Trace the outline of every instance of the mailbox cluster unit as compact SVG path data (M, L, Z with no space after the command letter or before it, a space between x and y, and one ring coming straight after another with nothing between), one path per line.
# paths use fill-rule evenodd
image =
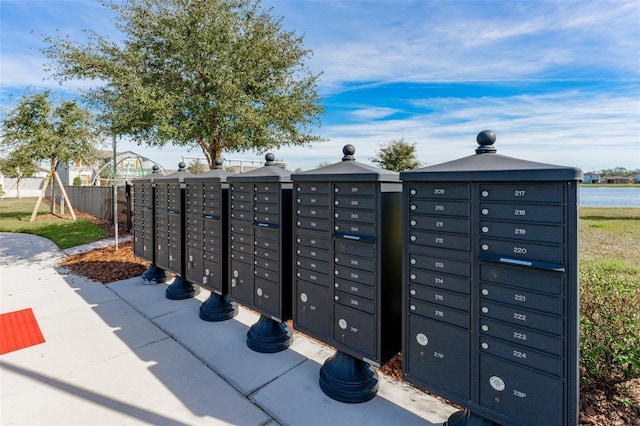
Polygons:
M176 278L166 291L167 298L177 300L193 297L199 292L199 288L188 281L186 277L186 243L185 222L186 200L184 179L193 175L185 170L185 164L180 162L178 171L169 175L159 177L154 179L156 203L155 212L155 237L156 247L155 260L158 267L174 273Z
M229 220L230 254L228 263L230 285L229 294L232 299L259 312L261 316L260 320L249 329L247 341L249 347L260 352L276 352L284 349L290 345L292 340L292 332L285 322L291 318L291 252L292 184L290 178L290 172L275 165L273 154L267 154L265 166L254 170L229 177Z
M222 170L220 161L213 171L196 177L181 170L166 177L138 179L135 184L135 254L185 278L167 298L191 297L195 290L187 280L210 289L213 295L201 306L200 317L213 322L228 319L237 313L235 301L259 312L262 316L247 332L247 345L258 352L277 352L290 346L292 333L285 321L293 319L295 328L336 348L336 352L320 369L319 385L329 397L346 402L363 402L376 395L379 380L373 366L381 366L402 350L404 380L445 397L465 408L449 418L448 425L497 423L505 425L537 425L542 417L550 424L567 425L577 424L579 388L578 359L579 320L577 262L578 184L583 175L579 169L535 163L496 154L494 133L485 130L478 135L476 154L462 159L398 174L355 162L353 146L345 145L341 162L294 175L274 165L274 156L267 153L265 166L236 176Z
M577 191L581 170L520 160L495 154L495 134L485 131L478 136L479 147L475 155L447 163L401 173L404 184L404 296L403 371L405 380L443 396L465 407L473 413L504 425L539 424L542 416L548 424L577 425L578 374Z
M216 159L214 169L205 173L185 178L186 190L186 277L188 281L204 287L211 291L211 297L200 306L200 318L209 321L222 321L231 318L237 314L237 305L228 301L228 272L227 267L228 245L228 185L225 180L232 174L224 170L220 159Z

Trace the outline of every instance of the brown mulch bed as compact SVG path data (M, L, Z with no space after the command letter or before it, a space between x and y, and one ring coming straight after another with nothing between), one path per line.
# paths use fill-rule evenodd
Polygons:
M586 389L581 389L580 400L580 425L620 426L640 426L640 380L634 380L628 383L628 389L624 395L615 394L606 383ZM149 263L133 255L133 242L129 241L119 244L119 250L115 251L113 246L108 247L81 254L67 256L61 265L74 273L105 284L139 276L147 269ZM399 354L379 369L382 373L402 381L402 371L401 354ZM110 238L114 236L113 224L84 213L77 213L78 217L88 217L97 224L107 231ZM119 229L119 237L132 235L124 229Z

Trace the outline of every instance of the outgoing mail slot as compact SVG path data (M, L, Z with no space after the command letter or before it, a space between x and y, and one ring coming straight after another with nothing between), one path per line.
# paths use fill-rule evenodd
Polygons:
M342 280L335 277L334 282L334 288L337 290L371 300L375 300L375 288L369 285L365 285L351 281Z
M365 243L336 238L334 241L334 248L335 252L350 255L371 258L375 258L375 247L368 243Z
M469 234L470 230L470 224L468 219L465 219L450 217L427 215L422 215L414 214L409 216L409 227L412 229L421 229L433 231L458 233L461 234Z
M439 305L424 302L413 299L409 299L409 311L412 313L436 320L445 322L454 325L465 328L469 328L469 319L470 317L468 312L452 309Z
M539 244L523 241L494 240L485 238L480 238L480 249L482 253L510 258L521 259L527 261L537 261L562 265L564 252L562 246L556 245L547 245Z
M461 235L440 233L416 231L412 231L409 236L409 238L412 243L434 247L445 248L457 250L469 251L469 237L465 235Z
M557 244L562 244L563 240L563 227L560 225L551 225L535 224L523 222L510 222L480 221L480 231L482 236L498 238L506 238L518 241L527 241Z
M484 282L480 282L480 293L482 298L504 303L510 304L515 306L549 313L559 315L563 314L562 299L547 294L534 292L515 287L510 287L495 285Z
M537 312L506 305L491 302L484 300L480 300L480 315L484 317L496 319L520 326L534 329L552 334L561 335L562 325L563 323L562 318L548 315Z
M555 295L560 295L563 293L562 289L564 281L562 274L558 273L542 271L543 270L524 269L515 267L492 265L480 263L480 279L484 281L492 282L500 284L505 284L524 289L528 289L541 292L544 292Z
M467 200L469 197L469 186L465 184L429 183L421 183L417 184L409 184L409 194L411 198L449 199Z
M370 300L358 297L348 293L343 293L339 291L334 291L334 299L337 303L372 314L376 313L375 312L375 307L374 303Z
M562 206L548 205L522 204L498 203L480 203L480 217L484 219L497 219L512 220L522 222L562 223L563 217L563 210Z
M562 345L562 339L558 337L534 331L530 329L483 318L480 322L480 331L482 335L490 336L498 338L516 345L520 345L538 350L560 357L564 356Z
M456 293L419 285L411 284L409 292L410 296L414 298L433 303L445 306L464 311L469 312L470 308L470 300L468 296Z
M499 201L508 201L516 203L552 203L559 204L563 202L563 192L564 186L561 184L521 183L515 184L486 184L480 185L480 195L482 200Z
M412 199L409 204L409 208L410 212L435 215L441 215L463 217L468 217L469 213L469 203L460 201L436 200L430 200Z
M412 315L409 319L407 336L408 346L405 358L409 358L410 362L406 367L404 376L420 381L441 390L453 393L466 399L470 394L470 369L467 355L470 350L470 339L469 332L443 323Z
M470 280L467 278L436 272L425 271L413 268L409 270L408 278L409 282L418 284L440 288L465 294L469 294L470 290Z

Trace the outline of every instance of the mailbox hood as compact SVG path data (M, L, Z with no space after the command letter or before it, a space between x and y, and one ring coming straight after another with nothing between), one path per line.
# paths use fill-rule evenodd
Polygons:
M475 155L470 156L448 162L400 173L400 179L408 181L474 181L481 180L504 181L534 180L539 181L547 181L582 180L583 174L581 170L577 168L547 164L524 160L496 154L496 149L493 145L496 139L495 134L490 131L486 130L479 133L477 137L478 147Z
M228 177L234 174L223 169L221 159L216 159L214 168L207 172L201 174L195 175L190 176L185 178L185 182L197 182L203 180L212 181L225 182Z
M330 176L330 180L345 181L370 181L399 182L399 173L356 162L353 156L355 149L352 145L346 145L343 149L344 156L340 162L328 166L292 175L292 181L326 181Z
M264 166L247 172L233 175L228 178L229 181L272 182L291 182L291 172L275 165L275 156L271 153L269 153L264 156L266 161Z
M179 170L175 172L168 175L158 177L154 179L154 182L163 181L174 181L183 182L186 177L195 176L186 170L186 165L183 161L178 164Z

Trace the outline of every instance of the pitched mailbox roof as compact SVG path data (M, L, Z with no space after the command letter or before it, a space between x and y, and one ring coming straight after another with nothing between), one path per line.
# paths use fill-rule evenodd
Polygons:
M496 139L495 134L490 131L486 130L478 134L477 139L479 146L474 155L428 167L402 172L400 176L402 180L413 181L476 181L480 180L503 181L535 180L540 181L557 181L582 180L583 174L581 170L577 168L547 164L524 160L496 154L496 149L493 145Z
M154 178L154 182L165 181L173 181L184 182L185 178L194 176L193 174L185 170L186 166L185 162L180 162L178 166L179 166L179 170L171 174Z
M152 170L154 170L150 173L141 177L133 179L132 180L133 183L150 183L154 182L155 179L162 176L160 173L160 169L157 165L153 165Z
M215 164L214 168L204 173L187 177L185 178L185 182L195 182L203 180L223 182L226 182L227 178L234 174L223 169L221 159L215 159Z
M399 182L399 173L383 169L357 162L354 157L355 149L352 145L346 145L343 149L344 156L340 162L316 169L292 175L292 180L297 181L326 181L329 177L333 180L358 181L370 181Z
M264 166L253 170L228 177L228 181L273 182L291 182L291 172L275 165L275 156L271 153L269 153L264 156L266 161Z

